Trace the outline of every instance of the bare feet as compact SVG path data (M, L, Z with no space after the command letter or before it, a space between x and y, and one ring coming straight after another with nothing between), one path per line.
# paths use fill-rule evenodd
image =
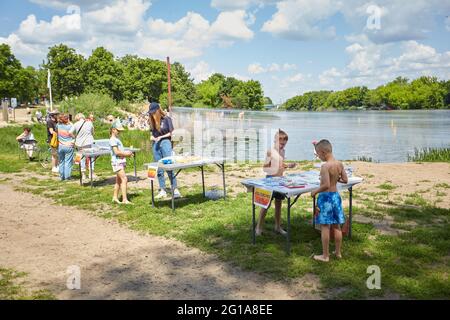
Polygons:
M123 201L122 204L131 205L133 205L133 203L127 200L128 201Z
M315 255L313 258L314 260L324 262L329 262L329 257L325 257L322 255Z
M120 199L114 198L113 197L112 202L115 203L121 204L122 203L118 200Z
M275 227L274 231L279 234L284 235L288 234L287 233L285 230L280 227L276 228Z
M342 259L342 254L336 254L336 253L334 250L333 253L336 257L338 259Z

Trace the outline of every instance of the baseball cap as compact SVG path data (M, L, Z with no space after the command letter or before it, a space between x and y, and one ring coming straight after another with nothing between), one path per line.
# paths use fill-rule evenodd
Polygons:
M152 102L149 107L148 114L152 114L156 112L160 107L158 103L154 102Z
M116 119L112 124L111 128L113 129L117 129L119 131L123 131L124 129L121 123L120 119Z

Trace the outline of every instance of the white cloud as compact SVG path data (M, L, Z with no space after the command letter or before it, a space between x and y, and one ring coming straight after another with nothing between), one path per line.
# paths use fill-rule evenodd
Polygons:
M146 11L150 8L152 2L145 0L119 0L113 4L104 7L93 11L88 12L83 15L86 20L87 24L97 31L103 33L107 33L132 34L138 31L143 24Z
M280 0L212 0L211 2L211 6L218 9L223 10L245 9L246 9L252 6L258 6L260 7L265 5L277 3L276 2Z
M424 75L433 75L443 79L450 79L450 51L439 53L433 47L418 43L417 41L403 41L398 48L392 44L374 44L368 41L364 44L355 43L349 46L345 49L350 56L350 60L348 64L340 70L334 67L323 72L319 76L319 81L322 86L331 89L342 89L350 86L365 85L369 87L374 87L401 76L412 79ZM402 52L398 55L393 57L392 53L399 49Z
M204 61L200 61L192 68L187 68L188 72L190 73L193 78L195 83L200 83L200 82L208 79L215 71L210 68L209 64Z
M248 67L248 72L251 74L258 74L266 72L266 70L258 63L253 63L255 64L250 64Z
M251 74L258 74L272 72L286 71L293 70L297 69L297 65L293 64L285 63L281 65L277 63L273 63L267 66L268 67L264 67L259 63L253 63L248 66L247 71Z
M50 22L42 21L42 20L38 22L35 15L29 15L20 25L17 35L23 41L30 44L34 44L38 43L43 44L49 43L55 41L68 41L81 39L84 35L81 25L81 16L78 14L70 14L72 15L58 16L53 16Z
M212 33L213 37L226 40L228 39L231 40L237 39L248 40L252 39L254 35L253 31L248 28L247 24L246 19L248 19L248 14L243 10L237 10L231 11L221 12L214 23L212 24L210 33Z
M354 30L361 30L357 33L364 33L373 43L381 43L396 42L408 40L418 40L428 37L436 23L436 19L440 21L450 13L450 1L432 0L417 0L413 1L395 0L377 0L376 2L364 0L318 0L314 1L306 0L280 0L277 4L277 10L270 20L266 21L261 30L278 37L302 41L316 39L327 39L335 37L335 26L330 24L334 15L341 14ZM367 7L377 5L381 12L380 29L367 28L367 23L372 13L367 13ZM450 30L448 20L445 27Z
M313 1L305 0L286 0L277 3L277 11L270 20L265 22L261 30L283 38L298 40L323 39L335 38L335 29L333 26L319 27L318 23L325 20L337 13L341 5L340 2L333 0L317 0Z
M47 7L59 9L65 9L72 5L76 5L83 9L93 9L107 5L116 2L116 0L94 0L96 1L88 0L30 0L30 2L38 4Z
M62 8L70 4L82 6L80 11L75 7L71 8L66 15L52 17L50 21L38 20L35 15L30 15L20 25L19 29L1 40L5 42L12 43L16 54L24 59L25 63L37 64L35 57L36 52L47 52L49 47L60 43L64 43L75 48L85 55L90 54L93 49L99 46L103 46L117 55L134 54L155 58L164 58L170 55L174 61L186 60L201 56L206 48L213 46L223 47L232 45L235 41L248 40L252 39L255 33L247 26L254 22L255 17L242 10L220 12L215 20L210 22L201 15L194 12L187 12L185 16L174 23L151 17L147 18L152 2L148 0L125 0L101 1L101 5L89 6L90 1L72 1L58 0L47 2L35 0L36 3L56 8ZM45 55L38 62L42 62Z

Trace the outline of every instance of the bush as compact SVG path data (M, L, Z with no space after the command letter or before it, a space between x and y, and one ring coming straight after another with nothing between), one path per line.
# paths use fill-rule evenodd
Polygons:
M92 113L98 118L103 118L111 114L117 117L122 115L118 108L117 103L109 96L105 94L91 93L86 93L76 97L68 98L67 100L63 101L59 104L59 110L63 112L67 112L74 115L81 112L87 116Z

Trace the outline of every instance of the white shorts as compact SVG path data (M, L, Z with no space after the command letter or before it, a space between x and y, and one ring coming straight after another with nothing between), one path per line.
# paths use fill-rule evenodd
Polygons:
M123 169L123 171L126 167L126 163L120 163L116 164L112 164L113 172L116 173Z

